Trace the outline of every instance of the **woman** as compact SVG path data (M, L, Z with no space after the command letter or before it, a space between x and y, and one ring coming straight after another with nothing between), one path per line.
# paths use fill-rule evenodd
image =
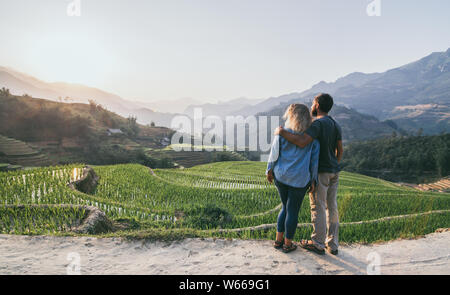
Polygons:
M292 241L297 227L299 210L305 194L310 186L314 186L317 182L319 149L319 142L315 140L303 149L290 143L285 139L277 135L273 142L266 172L267 178L270 183L274 182L280 196L282 203L282 208L278 216L276 240L274 244L274 248L281 249L286 253L290 252L298 248ZM286 120L285 125L285 130L292 133L297 134L304 132L312 123L312 119L308 107L302 104L291 104L286 111L283 117Z

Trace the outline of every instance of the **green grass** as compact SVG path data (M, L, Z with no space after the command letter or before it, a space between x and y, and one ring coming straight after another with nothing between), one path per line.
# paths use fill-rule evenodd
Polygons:
M61 207L43 208L26 206L20 207L12 207L0 206L0 232L10 234L51 234L65 231L69 231L80 224L80 222L85 218L85 211L75 208L65 208Z
M170 239L188 237L214 237L256 239L273 239L275 232L274 228L263 230L246 230L238 232L219 232L218 229L235 229L275 223L279 210L272 210L280 204L279 197L274 186L267 183L264 173L266 164L257 162L221 162L197 166L187 169L156 169L153 176L149 168L135 164L131 164L93 167L101 179L94 195L71 191L66 184L72 180L75 168L80 175L82 165L74 165L4 173L0 173L0 205L9 204L71 204L96 206L105 212L109 218L116 221L125 220L133 221L134 226L126 230L107 234L101 236L120 236L132 238ZM377 222L370 222L376 219L393 216L414 214L438 210L450 210L450 194L417 191L413 189L401 187L383 180L352 173L341 172L338 194L338 203L341 225L340 240L344 242L370 242L422 235L443 227L450 227L450 213L446 212ZM299 223L310 223L310 218L308 196L306 196L299 215ZM308 227L298 228L295 239L307 238L312 230ZM9 215L25 224L30 224L25 217L10 211ZM37 224L35 229L29 228L15 233L40 232L42 226ZM59 213L48 211L48 215L58 219ZM67 224L66 215L61 216L61 224ZM345 224L358 221L370 221L363 224Z

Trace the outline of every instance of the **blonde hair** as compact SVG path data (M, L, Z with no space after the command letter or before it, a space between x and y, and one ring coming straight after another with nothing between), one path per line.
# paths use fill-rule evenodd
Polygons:
M291 104L287 109L283 117L284 120L286 120L285 125L286 127L291 129L296 132L302 132L306 131L312 123L312 120L310 112L307 106L303 104Z

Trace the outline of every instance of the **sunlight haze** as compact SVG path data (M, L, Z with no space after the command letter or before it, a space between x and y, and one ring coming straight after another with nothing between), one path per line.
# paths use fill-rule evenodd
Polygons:
M355 71L368 72L380 72L415 60L436 51L445 51L448 47L448 34L450 1L382 1L381 17L369 17L366 12L367 0L324 1L210 0L163 0L155 1L81 0L81 17L69 17L66 12L70 0L0 0L0 34L3 40L0 49L0 66L7 66L49 82L59 81L84 84L117 94L127 99L142 101L178 99L186 97L209 102L229 100L241 97L260 99L304 90L322 80L331 81Z

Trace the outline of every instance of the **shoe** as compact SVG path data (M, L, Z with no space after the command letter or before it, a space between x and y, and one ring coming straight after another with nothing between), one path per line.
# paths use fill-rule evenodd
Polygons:
M320 249L315 246L312 241L304 240L303 239L300 243L300 247L301 247L307 250L312 251L320 255L324 255L325 254L325 250L324 249Z
M297 248L297 244L296 246L293 242L290 246L288 246L285 244L283 245L282 250L284 253L288 253L296 250Z
M284 244L284 241L281 242L275 241L273 245L274 248L277 249L282 249Z
M334 250L329 247L327 247L327 252L333 255L338 255L338 249L336 249Z

